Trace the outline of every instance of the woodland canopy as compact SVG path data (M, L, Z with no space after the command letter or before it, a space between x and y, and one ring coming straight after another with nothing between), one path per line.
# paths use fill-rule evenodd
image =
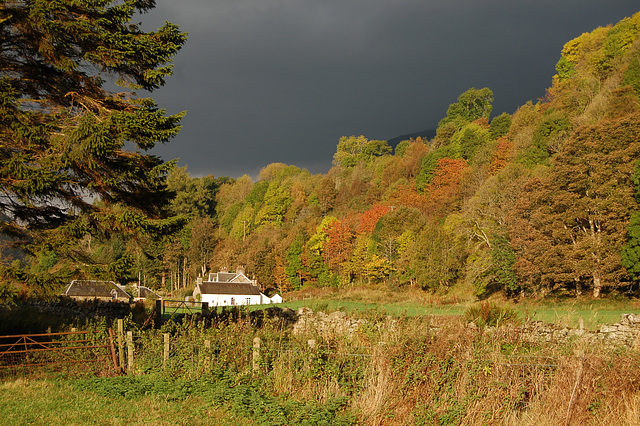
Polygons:
M206 271L243 266L248 275L255 276L265 291L288 291L308 287L341 287L365 283L384 283L394 288L416 287L443 293L455 287L481 298L497 292L509 296L638 294L640 234L640 14L580 36L564 45L551 85L543 99L520 106L514 113L493 114L493 92L488 88L470 88L449 106L432 140L410 139L393 146L361 135L345 136L339 140L330 172L316 175L295 166L277 163L264 167L256 181L249 177L191 177L186 168L171 167L155 158L123 151L124 142L133 142L143 150L174 135L180 116L167 116L150 101L105 93L101 88L100 72L92 76L78 71L87 62L103 72L120 75L136 87L156 88L167 71L164 65L184 41L184 35L169 23L151 37L124 23L131 8L149 7L151 2L124 2L124 6L107 8L105 1L91 13L107 13L125 44L129 39L138 52L102 44L99 25L69 20L68 27L81 34L89 24L93 40L85 46L46 41L48 32L31 38L41 44L18 49L34 55L32 59L9 54L2 57L3 136L9 142L2 147L2 178L6 233L16 238L36 227L24 227L29 221L55 224L38 230L33 240L57 241L48 233L50 228L74 237L65 249L76 257L62 257L56 243L4 268L6 277L31 276L60 270L63 264L76 275L140 283L174 292L189 288ZM32 61L60 75L59 84L32 89L22 83ZM16 19L24 8L16 7L16 14L3 13L2 29L6 40L42 28ZM167 203L148 202L150 193L166 189ZM78 16L76 10L55 10L40 15ZM78 259L87 259L99 267L77 267ZM148 232L128 232L136 223ZM119 54L104 56L112 48Z

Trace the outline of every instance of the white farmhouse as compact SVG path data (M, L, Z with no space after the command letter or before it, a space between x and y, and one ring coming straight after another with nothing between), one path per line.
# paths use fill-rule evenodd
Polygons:
M216 273L210 273L207 281L203 281L202 278L198 278L193 294L194 299L203 302L207 302L210 307L221 306L255 305L259 304L282 303L282 298L278 295L274 295L275 301L261 293L256 281L245 277L243 269L239 268L234 274L224 269Z

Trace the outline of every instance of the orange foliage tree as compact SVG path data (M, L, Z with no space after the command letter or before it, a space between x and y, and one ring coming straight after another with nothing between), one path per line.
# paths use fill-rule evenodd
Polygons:
M429 152L429 148L425 144L419 136L416 140L411 140L411 144L406 149L402 158L404 164L407 177L415 177L419 172L422 165L422 161L425 155Z
M386 198L386 203L391 206L403 206L416 208L422 212L427 212L430 207L429 199L426 195L419 192L414 182L403 184L398 184Z
M376 225L379 219L392 209L392 206L377 204L362 214L360 217L358 232L362 234L371 234L375 228Z
M431 206L432 213L437 214L445 214L453 209L458 199L460 183L463 177L470 169L467 160L461 159L441 158L438 162L433 178L427 189L427 193Z
M330 224L326 229L327 239L324 244L324 249L322 255L324 260L334 273L340 273L340 265L348 259L352 251L353 233L351 229L344 220L342 221L336 221Z
M489 170L492 175L494 175L504 168L509 162L511 160L513 143L505 137L498 137L496 147L493 153L492 163Z

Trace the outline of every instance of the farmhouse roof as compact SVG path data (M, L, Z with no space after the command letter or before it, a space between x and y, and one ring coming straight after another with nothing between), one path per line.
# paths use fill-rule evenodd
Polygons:
M118 287L114 282L110 281L80 280L73 280L66 288L63 295L67 296L105 298L110 298L114 296L114 294L119 298L129 298L130 296L127 292Z
M199 284L200 290L202 294L214 294L237 295L261 295L260 291L258 287L250 283L224 282L203 282Z
M208 278L208 282L221 282L219 283L227 282L248 283L253 282L243 274L245 273L239 272L232 273L225 271L215 273L210 273Z

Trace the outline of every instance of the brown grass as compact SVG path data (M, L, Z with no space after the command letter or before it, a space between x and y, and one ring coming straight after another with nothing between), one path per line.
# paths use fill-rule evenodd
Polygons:
M325 404L337 398L346 398L345 410L354 416L358 424L367 425L461 424L466 425L494 424L517 425L638 425L640 421L640 353L632 348L611 348L577 341L567 344L531 343L511 327L488 330L467 328L460 317L421 317L391 318L373 312L355 334L321 333L311 328L302 335L293 335L289 329L266 326L256 329L246 320L210 329L188 328L174 335L173 339L183 339L195 342L207 338L222 346L214 367L237 372L239 379L259 381L262 390L280 399ZM17 381L1 386L0 393L16 395L23 387L34 393L49 394L53 389L23 386L25 382ZM254 335L262 338L260 371L251 371L251 346ZM224 420L225 412L212 406L212 413ZM173 406L178 419L184 403ZM138 359L143 363L145 354L140 353ZM144 400L151 407L156 400Z

